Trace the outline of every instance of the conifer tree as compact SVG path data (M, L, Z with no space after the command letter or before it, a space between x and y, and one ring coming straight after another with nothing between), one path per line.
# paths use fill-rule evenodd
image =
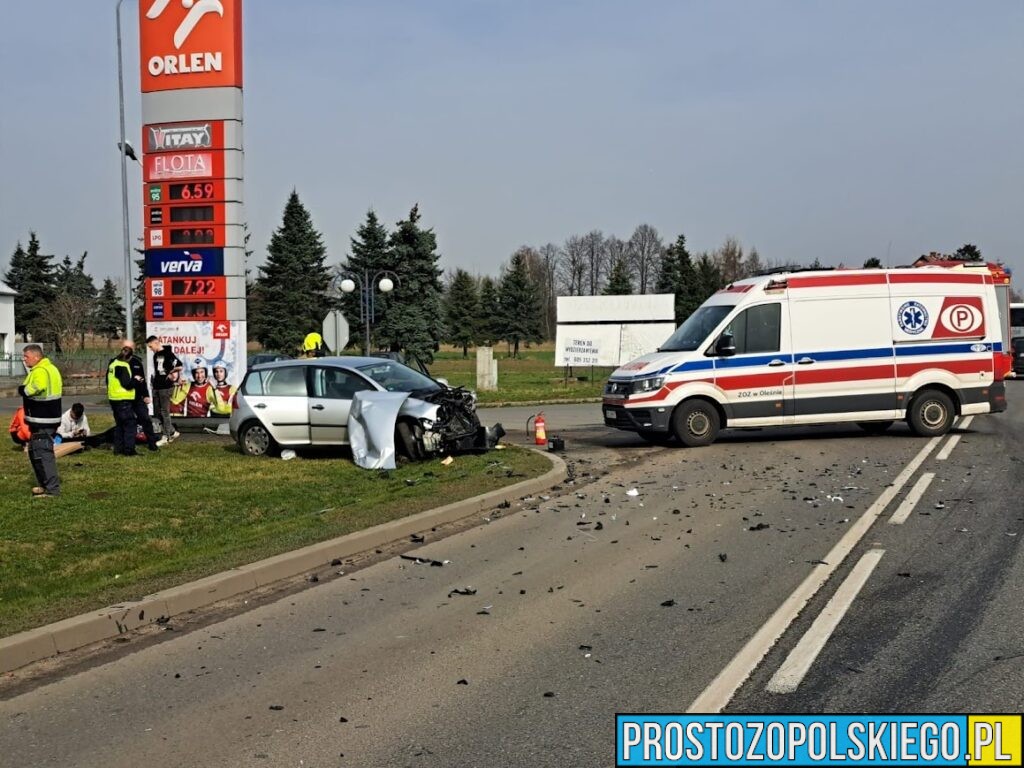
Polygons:
M686 245L685 235L680 234L677 238L676 242L668 247L662 259L662 267L658 277L656 288L659 293L675 293L675 322L680 325L703 302L704 298L701 281Z
M433 361L433 356L443 335L442 288L440 280L439 255L436 251L436 239L433 231L419 227L420 214L415 204L407 219L398 223L389 240L391 262L398 279L393 291L389 294L376 294L376 337L380 343L395 352L403 351L427 364Z
M52 264L52 255L40 254L40 244L35 232L31 232L27 251L23 249L19 242L10 260L9 267L3 278L4 282L17 293L15 297L15 332L22 334L23 341L28 342L28 334L33 334L36 341L51 341L41 329L41 322L48 306L53 300L56 294L54 268Z
M505 338L505 325L498 287L494 280L490 276L486 276L481 280L480 291L479 312L477 326L480 339L490 346L494 345Z
M879 269L884 267L881 261L878 257L870 257L863 263L863 268L868 269Z
M448 341L463 348L463 358L468 357L468 347L476 343L479 312L479 299L476 282L466 270L457 269L448 287L445 297L445 315L448 331Z
M330 305L328 294L330 279L329 271L325 264L326 251L320 233L314 228L310 214L293 189L284 208L282 224L272 235L265 264L261 266L255 284L260 313L251 317L253 334L267 350L298 351L306 334L320 329Z
M75 334L78 338L79 348L84 350L86 333L92 329L91 320L95 312L97 292L93 279L85 271L85 261L88 253L86 251L75 263L67 256L57 265L55 273L56 299L62 304L65 314L78 316L67 318L75 322L65 322L62 335L70 338L71 332L77 330Z
M525 342L538 342L543 339L540 301L536 285L531 278L524 254L518 250L511 258L502 278L499 291L499 301L504 324L504 338L512 347L512 357L518 357L520 343Z
M365 281L373 282L373 278L380 270L394 270L388 240L388 231L380 222L374 211L369 209L365 221L358 229L356 236L350 239L351 253L339 271L351 275L357 284L357 288L352 294L342 294L339 304L342 311L352 328L361 327L363 318L361 285ZM353 334L362 340L362 334ZM365 355L371 351L363 349ZM377 290L375 285L372 290Z
M98 293L93 320L93 325L95 332L107 340L108 349L111 340L116 339L122 333L126 326L125 312L117 286L112 279L106 277Z
M695 265L696 278L695 282L697 291L694 309L713 294L723 287L723 281L721 271L713 258L708 253L702 253Z
M613 262L607 283L603 291L603 295L632 295L634 292L628 263L625 257L619 257Z

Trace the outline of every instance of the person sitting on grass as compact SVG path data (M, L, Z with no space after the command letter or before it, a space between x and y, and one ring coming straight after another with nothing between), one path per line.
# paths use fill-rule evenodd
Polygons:
M84 413L84 405L80 403L74 403L71 408L62 415L61 422L58 427L57 434L63 442L83 442L91 433L87 417Z

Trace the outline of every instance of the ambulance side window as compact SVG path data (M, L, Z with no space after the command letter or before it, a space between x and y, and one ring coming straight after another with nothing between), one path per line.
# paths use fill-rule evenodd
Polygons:
M749 308L734 319L731 325L736 347L736 354L749 354L778 352L780 348L781 328L781 303L772 303Z

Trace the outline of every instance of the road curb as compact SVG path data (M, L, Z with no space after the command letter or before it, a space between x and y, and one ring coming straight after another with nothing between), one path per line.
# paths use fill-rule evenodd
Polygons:
M329 564L332 560L349 557L429 529L435 526L456 521L492 507L510 497L530 495L549 488L565 479L567 469L565 463L558 455L543 453L552 463L552 468L543 475L457 502L439 507L239 567L132 601L119 604L0 639L0 673L7 673L31 663L109 639L182 613L208 606L220 601Z

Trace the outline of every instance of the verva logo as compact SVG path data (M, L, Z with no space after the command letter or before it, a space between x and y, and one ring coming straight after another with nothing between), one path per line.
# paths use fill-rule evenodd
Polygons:
M985 336L985 328L984 315L981 297L945 297L939 315L939 319L932 338L979 337Z
M209 87L242 87L241 0L142 0L140 11L141 84L143 93L172 89Z

